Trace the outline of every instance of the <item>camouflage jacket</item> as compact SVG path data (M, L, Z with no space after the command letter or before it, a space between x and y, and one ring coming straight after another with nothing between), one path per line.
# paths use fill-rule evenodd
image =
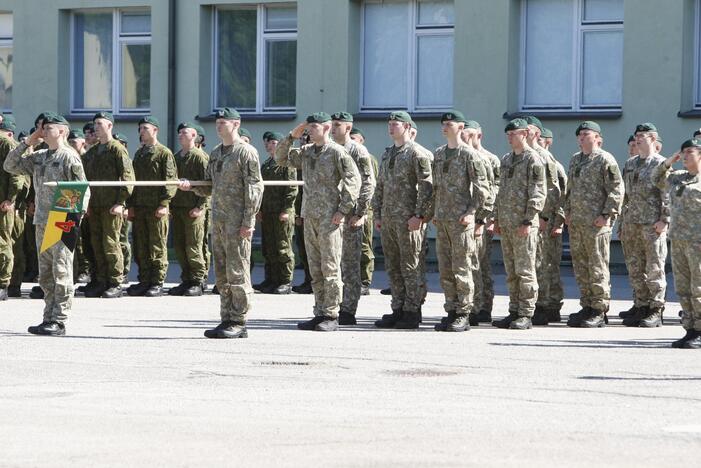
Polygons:
M483 148L477 153L481 158L486 171L487 177L489 183L490 191L489 197L485 203L485 208L487 212L487 216L483 221L492 220L494 213L493 213L497 195L499 190L500 178L500 169L501 161L497 156Z
M621 217L628 223L643 224L650 225L660 220L669 223L670 219L669 206L669 194L659 189L652 180L652 176L656 168L665 163L665 158L657 154L652 154L645 158L635 156L627 160L624 167L622 176L625 184L625 191Z
M662 163L653 170L652 181L658 189L669 193L671 208L670 239L675 240L694 242L701 242L701 177L698 173L694 176L685 170L672 171Z
M427 218L432 218L438 221L458 222L463 215L473 215L477 219L483 219L487 217L486 205L492 193L487 175L487 171L483 162L483 157L465 144L460 144L457 148L449 149L445 144L434 151L432 213L427 214Z
M413 216L424 217L428 214L432 197L432 177L431 160L412 142L408 142L400 148L393 146L386 149L381 159L378 179L373 204L374 215L378 219L389 219L406 221Z
M302 169L305 186L301 210L301 216L305 218L325 218L330 219L337 211L347 216L353 214L361 185L361 178L355 163L344 147L328 140L321 148L315 148L315 144L307 144L299 148L293 148L294 139L290 135L280 142L276 150L275 160L281 166Z
M196 147L184 154L182 149L174 156L178 177L183 179L194 180L204 180L205 174L209 159L209 157L205 151ZM195 208L204 209L208 207L208 197L203 197L191 191L177 191L170 203L171 207L178 208L186 208L191 209Z
M268 186L264 192L260 211L264 213L280 213L293 211L295 202L298 192L298 186ZM297 171L293 168L280 166L276 162L274 157L269 157L261 166L261 174L264 181L270 180L285 181L297 181Z
M540 216L549 220L555 218L558 214L562 212L562 203L565 192L561 190L558 178L558 173L557 162L552 154L546 148L538 147L534 149L542 159L545 168L546 188L547 192L544 206Z
M537 225L538 221L537 217L542 210L545 203L546 194L545 170L541 157L532 149L528 148L521 154L508 153L502 157L500 169L500 186L495 205L495 217L501 229L514 229L526 222Z
M94 145L82 156L86 177L91 181L135 181L133 166L126 148L116 140L112 139L104 145L98 144ZM127 186L123 187L92 187L91 208L110 208L116 204L125 204L133 192L134 186Z
M3 169L2 166L8 155L18 144L13 140L4 136L0 136L0 203L6 200L14 203L20 194L25 183L25 176L18 174L12 174Z
M366 215L370 207L376 187L376 178L372 164L372 158L365 146L350 139L344 146L357 166L361 180L361 184L358 197L354 211L354 214L360 217Z
M3 166L6 171L13 174L32 176L35 190L35 210L33 224L46 224L49 212L53 204L54 194L57 188L45 186L44 182L77 181L85 181L86 179L80 156L69 145L61 146L54 151L46 149L27 153L28 145L21 143L8 154ZM84 200L84 207L89 204L91 190L87 190Z
M136 181L165 181L178 179L175 161L172 152L162 144L158 143L154 145L145 145L138 149L134 158L133 164ZM168 207L177 190L177 184L167 186L143 187L135 187L128 203L134 207L151 207L155 208L161 206Z
M575 154L572 158L569 166L567 188L564 207L565 215L570 217L571 226L582 227L589 227L599 231L594 225L595 219L601 215L608 215L610 219L609 226L601 229L610 229L615 218L619 214L624 195L624 186L616 160L610 153L598 148L593 150L591 155L586 155L581 152Z
M198 186L193 188L194 192L201 196L211 196L212 217L215 222L224 222L235 227L242 227L253 228L255 224L255 215L259 211L264 191L257 150L252 146L240 140L229 146L217 145L210 154L209 163L205 172L204 180L213 182L211 186Z

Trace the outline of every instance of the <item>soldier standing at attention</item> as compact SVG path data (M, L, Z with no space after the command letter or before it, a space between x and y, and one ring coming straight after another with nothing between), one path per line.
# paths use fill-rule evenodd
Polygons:
M701 227L699 223L701 219L701 179L698 172L701 167L701 140L692 139L683 142L680 152L676 153L655 169L652 178L658 189L670 193L671 207L671 222L670 231L673 273L676 291L682 307L682 325L686 332L685 336L671 344L673 348L701 349ZM672 165L682 159L685 170L671 171Z
M120 240L120 233L124 220L123 216L126 202L132 192L133 186L122 187L94 187L88 210L89 228L92 250L95 257L95 275L84 291L86 297L94 297L117 298L122 296L123 264L124 260ZM134 181L134 174L131 161L125 148L113 138L112 131L114 120L112 114L107 112L98 112L93 119L94 128L98 141L84 156L86 176L91 180L120 181Z
M504 318L491 323L498 328L521 329L530 329L537 299L538 289L536 274L536 256L538 237L538 220L546 199L545 169L541 157L527 144L528 132L528 123L522 119L513 119L505 128L506 136L512 151L502 157L500 170L501 182L495 205L495 233L500 235L509 293L509 314Z
M432 218L437 230L436 247L441 286L445 297L444 309L448 313L448 317L435 326L435 331L461 332L469 329L469 315L474 312L474 293L472 260L475 254L475 219L485 219L487 215L485 209L492 194L483 159L472 146L468 146L460 139L466 120L460 111L450 111L441 116L442 132L448 143L438 148L434 154L433 187L433 201L427 218Z
M376 182L369 153L365 147L350 138L353 122L353 116L346 112L337 112L332 115L332 135L335 142L344 147L353 160L360 174L361 183L358 198L351 216L347 218L343 231L343 248L341 268L343 285L343 300L340 307L339 320L339 325L353 325L358 324L355 317L362 289L361 272L361 263L363 228L369 207L373 198Z
M386 149L382 157L373 204L376 228L381 231L381 238L387 272L390 282L392 313L384 315L374 324L379 328L417 329L421 320L420 314L422 281L421 258L427 219L425 218L429 210L432 197L432 176L431 159L411 141L411 116L403 111L389 113L388 124L388 132L393 141L393 146Z
M241 140L238 131L241 124L240 114L234 109L224 108L216 111L216 129L221 142L211 152L204 180L210 180L213 185L192 187L193 191L200 196L211 196L212 224L212 250L217 287L220 297L220 325L204 332L205 337L224 339L247 338L246 317L251 308L252 289L250 275L251 240L255 226L255 215L259 210L263 193L263 186L257 149ZM183 190L190 190L190 182L184 178L179 186Z
M12 275L14 258L13 251L13 236L16 213L16 205L17 199L20 195L25 184L25 176L21 174L11 173L0 167L0 301L8 300L8 289ZM14 123L8 119L3 119L0 123L0 164L4 164L8 155L17 145L13 137L15 129Z
M134 243L134 255L139 271L137 284L129 287L126 292L131 296L157 297L162 295L162 287L168 267L167 249L168 219L170 202L177 190L177 185L154 187L135 187L133 193L128 202L132 224ZM143 144L136 152L133 163L136 181L159 181L178 180L175 162L172 152L158 141L159 122L154 116L146 116L140 120L138 124L140 139Z
M66 140L69 130L69 124L62 115L50 114L44 117L42 130L37 130L28 137L26 143L21 143L8 154L3 166L8 173L32 176L36 193L36 210L34 216L37 237L36 250L40 249L54 197L55 188L45 186L43 182L78 181L86 181L80 156L69 146ZM28 328L29 333L40 335L60 336L65 334L65 327L64 323L71 308L73 292L73 276L72 272L73 252L62 242L58 242L38 255L39 271L39 283L44 293L45 306L42 323ZM49 148L31 152L26 150L37 143L42 137ZM89 202L89 190L84 199L84 204Z
M602 144L601 129L597 122L585 121L578 126L575 132L581 151L572 156L568 172L568 182L564 208L570 235L570 247L576 282L580 290L580 302L582 309L568 318L568 326L586 328L604 327L607 319L606 314L609 308L611 287L609 266L611 229L616 217L619 213L624 194L624 186L616 160L611 154L601 149Z
M302 204L304 187L299 185L297 196L295 200L295 230L294 237L297 250L304 273L304 279L302 283L292 287L292 291L298 294L313 294L311 283L312 282L308 259L305 246L304 235L304 220L302 216ZM299 139L300 147L309 143L309 138L306 132ZM303 179L302 171L297 169L297 180L302 181Z
M345 220L352 216L361 186L361 178L353 159L343 147L328 139L331 128L331 117L322 111L307 117L306 122L297 126L277 147L275 158L278 165L302 169L305 185L305 194L302 203L305 243L312 280L312 287L315 298L314 319L298 323L298 328L302 330L329 331L337 330L339 309L343 298L343 284L341 278L342 239ZM292 147L293 142L302 136L306 127L311 143L297 149Z
M240 137L245 143L250 144L252 140L252 135L248 130L244 128L239 128L239 133Z
M208 203L208 198L189 192L178 191L170 202L172 218L173 244L176 255L181 268L181 283L168 291L168 295L179 296L199 296L203 294L202 284L206 280L207 270L202 248L205 232L205 214ZM181 148L174 157L176 163L178 176L184 179L195 180L204 180L209 158L204 151L196 147L197 131L194 125L188 122L183 122L178 125L178 140Z
M264 293L289 294L293 291L291 285L295 260L292 245L292 241L294 230L294 205L297 194L297 186L269 186L264 192L260 211L257 215L257 219L261 222L262 236L262 252L265 259L264 269L265 273L264 281L253 288ZM261 166L261 174L264 180L297 181L297 172L294 168L279 166L275 160L275 151L280 141L284 139L283 134L268 131L263 134L263 139L268 158Z
M86 283L90 282L92 277L95 273L94 269L95 267L94 257L90 243L89 230L87 235L83 234L88 224L87 219L81 219L80 236L78 239L74 253L74 283ZM85 162L83 158L87 150L85 138L83 131L79 129L74 129L69 132L68 139L69 144L79 155L85 167Z
M623 179L625 186L622 213L625 222L620 235L630 280L634 295L634 303L630 311L621 313L624 326L638 326L647 328L661 326L665 302L666 288L665 265L667 254L667 230L670 219L669 206L669 194L660 190L652 180L652 176L657 167L665 163L665 158L656 153L657 129L652 123L642 123L635 128L635 137L638 154L627 160L623 170Z

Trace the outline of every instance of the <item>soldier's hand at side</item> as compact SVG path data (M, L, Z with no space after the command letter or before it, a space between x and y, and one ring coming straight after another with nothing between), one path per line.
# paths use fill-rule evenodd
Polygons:
M8 201L10 200L6 200L1 203L0 204L0 209L4 212L8 212L14 210L14 206L15 206L14 202Z
M571 217L572 216L568 215L565 217L565 221L564 221L567 226L569 226L571 222Z
M492 234L493 235L495 231L495 223L493 222L489 222L487 225L486 230L488 234Z
M366 218L365 216L354 216L350 219L349 223L351 227L355 228L359 228L363 226L365 222Z
M546 221L542 218L539 217L539 228L540 232L546 232L547 228L547 221Z
M122 215L124 210L124 206L120 204L114 204L110 209L110 214L115 215L113 216Z
M180 179L179 181L178 188L183 191L190 191L192 187L190 181L186 179Z
M159 218L159 219L164 217L168 215L169 212L168 207L163 206L159 206L156 210L155 213L155 217Z
M476 224L474 230L474 236L476 237L480 237L483 235L484 229L484 225L482 224Z
M243 238L251 238L253 234L254 230L254 228L248 227L241 227L239 231L239 235Z
M465 214L460 217L459 222L460 224L464 226L468 226L474 223L474 215L470 214Z
M332 223L336 225L340 225L344 220L344 216L342 213L338 212L335 212L332 218Z
M561 226L559 227L554 227L551 231L550 235L552 236L550 237L557 237L561 235L562 235L563 229Z
M286 222L289 220L290 216L287 212L284 212L280 213L278 218L280 222Z
M517 235L520 237L527 237L532 226L528 225L520 225L517 230Z
M668 226L666 222L662 221L658 221L654 224L655 232L656 232L658 236L662 234L667 231Z
M306 122L302 122L304 123L299 124L291 131L291 135L294 139L298 139L302 137L306 128Z
M189 216L194 219L201 217L203 215L204 211L203 209L196 207L189 211Z
M413 216L408 220L407 224L409 232L410 231L416 231L420 229L423 223L423 220L415 216Z
M133 221L135 217L135 211L132 209L128 209L127 212L127 220L129 221Z
M492 229L495 234L500 235L501 235L501 230L499 225L497 221L494 221L492 225Z
M131 211L127 208L126 207L123 211L122 215L123 219L130 220L128 219L132 219L131 215Z
M594 222L594 226L600 228L608 225L609 220L603 216L601 216L601 215L597 217Z

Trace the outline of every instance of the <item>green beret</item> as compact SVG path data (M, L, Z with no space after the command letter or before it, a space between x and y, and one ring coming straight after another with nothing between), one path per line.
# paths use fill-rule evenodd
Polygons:
M506 126L504 131L506 132L514 130L518 130L527 129L528 125L527 121L521 118L517 118L512 120Z
M47 116L52 114L51 112L47 111L39 114L36 118L34 122L35 127L38 127L40 122L44 120Z
M22 131L18 134L17 139L20 140L29 136L28 132Z
M364 139L365 137L363 133L359 128L355 127L353 127L350 132L350 135L354 135L356 134L362 136Z
M16 125L14 121L14 119L10 119L4 118L2 122L0 124L0 130L3 130L10 131L14 133L16 130Z
M113 123L114 123L114 118L112 113L108 112L99 112L94 115L93 119L93 123L94 121L100 118L108 120Z
M481 127L480 123L474 120L467 120L465 123L465 129L481 129Z
M410 124L411 128L417 130L418 130L417 125L412 119L410 122Z
M349 122L353 122L353 117L350 113L344 112L337 112L331 115L331 119L335 121Z
M189 128L194 130L197 132L196 126L193 123L185 121L178 124L177 131L180 132L180 130L184 129L185 128Z
M248 140L252 140L252 134L246 129L242 127L240 127L238 132L240 137L246 137L250 139Z
M140 119L137 126L141 126L143 124L149 124L154 126L157 128L161 127L160 126L159 121L153 116L149 115Z
M331 120L331 116L325 112L319 112L309 115L306 119L306 123L323 123L327 122Z
M656 139L656 140L658 143L662 143L663 142L661 137L658 135Z
M452 121L460 123L464 123L467 121L463 113L457 110L453 110L442 114L441 119L441 123L449 121Z
M693 138L695 138L700 135L701 135L701 129L697 129L693 134Z
M412 122L412 118L411 117L407 112L403 111L397 111L389 114L388 120L393 120L407 123L411 123Z
M629 136L627 143L630 144L630 143L635 141L635 137L636 136L633 135Z
M52 113L48 115L43 119L44 124L56 124L68 126L70 125L66 119L61 115Z
M193 127L196 131L199 136L204 137L206 136L206 134L203 127L199 125L194 125Z
M8 114L9 115L2 115L2 120L5 122L10 122L16 125L16 122L13 116Z
M552 139L553 138L553 134L551 130L547 128L543 128L541 133L541 137L544 138L548 138Z
M93 122L89 122L84 125L82 130L83 130L84 133L90 131L90 132L94 132L94 124Z
M593 121L583 121L577 128L574 135L578 136L581 131L584 130L588 130L596 132L600 134L602 133L599 124Z
M69 132L67 140L79 139L83 139L86 137L85 136L82 130L78 129L73 129Z
M265 142L273 140L278 141L282 141L285 137L281 133L272 131L266 131L263 135L263 141Z
M524 117L524 120L530 125L536 126L541 132L542 133L544 127L543 127L542 123L538 118L534 116L529 115Z
M232 108L225 107L221 109L218 109L215 113L215 119L237 120L241 119L239 112Z
M687 148L691 148L692 147L697 148L701 148L701 140L699 139L690 139L681 144L681 151L683 151Z
M655 125L651 123L647 122L643 123L636 126L634 133L645 132L657 132L657 129Z
M117 133L115 133L112 135L113 139L114 139L125 144L128 144L128 140L123 134Z

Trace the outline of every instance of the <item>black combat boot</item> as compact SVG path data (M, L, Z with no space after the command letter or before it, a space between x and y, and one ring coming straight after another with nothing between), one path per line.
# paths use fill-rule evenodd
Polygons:
M587 316L583 316L581 320L578 325L579 328L603 328L606 324L606 312L597 310L589 307L589 311Z
M391 288L389 287L387 288L381 289L380 292L381 295L391 295Z
M452 321L447 323L445 331L450 332L461 332L470 330L468 314L455 314Z
M561 316L560 312L561 308L561 304L560 306L551 307L546 309L547 318L549 323L559 323L561 320Z
M477 315L477 319L479 323L488 323L492 322L492 320L491 311L481 309Z
M44 297L44 293L43 289L39 286L33 286L29 294L30 299L43 299Z
M263 288L265 288L269 287L272 283L271 279L266 279L260 283L255 284L253 285L253 289L257 291L262 291Z
M401 318L404 312L400 309L394 310L391 314L387 314L383 315L381 319L375 322L375 326L379 328L393 328Z
M163 291L162 290L162 284L151 284L147 290L144 294L145 297L158 297L162 296Z
M518 318L517 314L514 312L509 312L509 314L503 318L499 320L496 320L492 321L492 326L499 328L506 329L510 327L511 322L517 318Z
M32 334L38 335L51 336L60 336L65 335L65 327L62 323L51 321L53 322L44 322L37 326L30 326L27 331Z
M584 307L577 312L570 314L567 322L567 326L573 327L577 327L583 318L583 317L588 316L590 308L588 307Z
M292 291L298 294L310 294L313 292L312 287L310 282L305 281L305 282L299 285L295 286L292 287Z
M443 317L439 323L434 326L435 331L447 331L447 328L448 324L454 321L456 315L456 311L448 311L448 313L447 317Z
M183 282L176 286L169 289L168 291L168 295L173 296L182 296L187 286L185 282Z
M356 325L357 321L355 316L356 315L349 312L344 311L340 311L339 313L338 320L339 325Z
M110 299L113 298L118 298L122 297L123 293L123 291L120 284L114 284L112 285L111 285L102 293L101 297Z
M84 294L86 298L98 298L102 296L104 292L108 289L106 284L97 282L94 287L89 289L87 288L85 289Z
M394 324L394 329L418 329L420 324L421 320L420 312L415 312L403 311L401 318Z
M197 281L190 281L185 284L185 288L183 291L183 296L188 297L197 297L203 295L203 291L201 283Z
M653 328L662 326L662 315L665 307L658 307L652 308L648 307L645 314L642 314L639 321L639 327L646 328Z
M292 289L291 284L287 283L289 284L282 284L277 286L272 292L273 294L280 295L285 295L290 294L292 293Z
M630 317L635 317L638 312L638 307L634 304L631 308L625 311L623 311L618 314L620 318L624 319Z
M139 283L132 285L127 288L127 294L130 296L143 296L149 288L149 283L143 282L139 282Z
M531 321L532 325L541 326L547 326L549 322L547 312L545 308L541 306L536 306L533 317Z
M523 330L532 328L532 321L530 317L522 316L513 319L509 324L509 329Z
M12 285L8 286L7 291L8 297L12 297L15 298L20 297L22 296L22 292L20 286L19 286Z
M636 311L634 315L628 315L623 319L622 324L627 327L638 327L643 316L647 315L649 312L649 307L645 306L640 307L636 307Z
M230 321L223 321L217 327L205 331L204 336L208 338L221 339L248 338L248 334L245 325L236 324Z

